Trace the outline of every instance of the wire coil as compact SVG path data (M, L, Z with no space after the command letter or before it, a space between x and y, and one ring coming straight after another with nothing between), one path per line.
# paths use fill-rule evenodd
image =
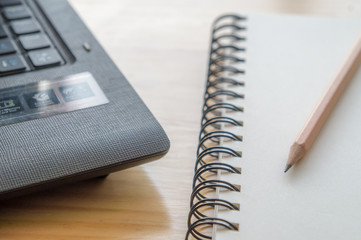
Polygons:
M247 18L232 14L220 16L214 23L211 42L208 72L201 124L201 128L199 136L199 144L197 150L197 155L190 202L190 211L188 217L188 229L185 239L195 239L199 240L208 239L212 239L211 231L203 231L208 228L211 229L215 226L221 227L231 230L238 230L238 225L221 218L214 216L214 208L219 208L236 211L239 210L239 205L213 196L211 194L218 190L234 191L239 192L241 187L219 179L215 177L219 171L235 174L240 174L241 170L225 162L218 161L221 154L223 157L241 157L242 153L230 148L219 145L225 141L232 141L241 142L244 138L226 130L223 126L243 127L243 122L223 114L226 112L243 112L243 107L237 106L227 101L227 99L244 99L244 95L226 88L226 86L231 86L242 87L245 83L232 76L245 75L245 70L238 67L238 63L244 63L245 59L240 57L240 52L244 52L245 48L237 44L246 40L244 36L238 35L243 33L247 29L242 25Z

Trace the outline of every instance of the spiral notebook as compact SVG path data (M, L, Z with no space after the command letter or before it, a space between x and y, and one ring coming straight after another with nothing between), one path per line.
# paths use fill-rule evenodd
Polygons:
M290 146L355 42L361 31L361 21L357 19L335 19L293 16L273 16L252 14L248 16L226 15L216 20L213 26L207 85L204 100L203 112L188 224L187 239L248 240L284 239L305 240L360 239L361 229L361 71L358 72L347 88L310 151L301 162L291 169L287 174L283 173Z

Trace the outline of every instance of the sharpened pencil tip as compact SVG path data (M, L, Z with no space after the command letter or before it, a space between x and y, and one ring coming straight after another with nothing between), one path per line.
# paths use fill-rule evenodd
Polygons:
M287 165L286 166L284 171L285 173L293 166L289 164Z

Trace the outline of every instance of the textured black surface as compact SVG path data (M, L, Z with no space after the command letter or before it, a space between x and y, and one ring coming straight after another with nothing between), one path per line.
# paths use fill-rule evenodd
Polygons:
M15 191L42 186L59 181L67 182L67 178L71 179L91 177L106 174L113 171L135 165L166 153L169 148L169 141L162 128L127 81L104 51L67 2L63 0L38 0L38 4L47 15L54 26L56 31L49 29L52 41L56 42L67 63L63 66L0 78L0 88L7 88L28 83L84 72L91 72L110 102L105 105L30 121L0 127L0 150L1 154L0 165L0 198ZM86 41L92 49L89 53L82 47ZM41 24L48 27L48 24L40 19ZM33 7L37 5L29 1L29 5ZM71 50L71 55L66 46Z

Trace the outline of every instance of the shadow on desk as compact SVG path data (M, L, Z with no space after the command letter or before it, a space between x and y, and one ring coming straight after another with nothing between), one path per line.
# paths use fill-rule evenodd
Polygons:
M64 186L59 188L29 195L14 199L2 201L0 207L0 239L19 239L23 240L30 239L104 239L140 239L146 235L161 235L162 231L168 228L168 216L159 194L151 181L140 166L110 175L104 179L99 178Z

